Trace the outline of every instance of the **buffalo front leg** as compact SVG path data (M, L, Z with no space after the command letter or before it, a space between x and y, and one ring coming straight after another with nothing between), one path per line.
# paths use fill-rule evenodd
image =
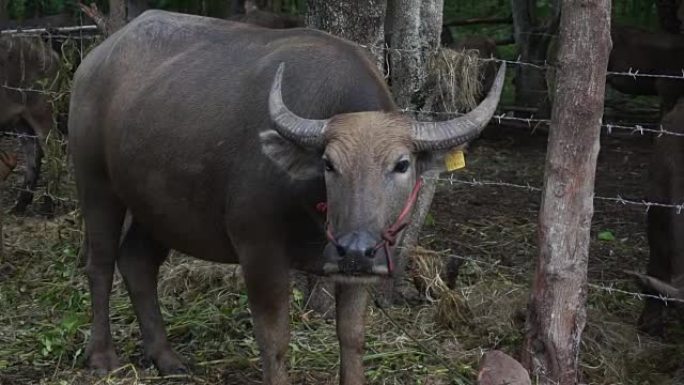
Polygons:
M364 383L364 372L362 360L364 348L365 328L365 316L368 298L368 294L365 285L356 284L338 283L335 291L336 301L337 333L340 346L340 385L359 385Z
M118 264L119 270L123 278L133 305L141 330L146 357L154 363L162 375L187 373L187 369L179 357L173 350L168 342L163 320L158 301L157 287L159 267L167 258L169 250L152 239L134 220L126 234L122 244Z
M263 385L285 385L290 384L285 363L285 358L287 351L290 337L289 322L289 269L285 266L268 261L257 261L264 256L251 254L240 254L244 256L242 264L248 296L249 304L253 319L255 335L260 348L263 371Z

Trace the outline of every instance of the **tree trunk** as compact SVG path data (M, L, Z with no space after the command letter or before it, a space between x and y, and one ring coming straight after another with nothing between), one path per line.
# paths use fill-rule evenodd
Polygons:
M425 105L426 95L424 87L428 74L427 62L439 49L442 30L443 0L425 0L421 2L410 0L389 0L388 5L388 38L391 49L389 53L391 73L392 90L396 101L401 108L429 111L430 106ZM409 255L418 242L420 232L428 214L436 188L436 180L427 179L419 195L416 207L411 217L411 222L405 231L400 242L397 257L395 278L384 285L382 302L386 305L394 301L395 294L401 293L403 278ZM416 116L419 120L426 120L432 116Z
M146 10L150 8L149 7L147 0L126 0L127 5L126 16L126 20L129 21L133 19L138 16Z
M387 0L350 0L342 1L308 0L308 10L306 21L308 27L325 31L337 36L353 41L369 48L376 60L380 69L384 67L384 52L383 48L385 41L385 15L387 7Z
M109 14L107 20L107 24L108 34L110 35L125 25L126 21L126 0L109 0Z
M245 0L231 0L231 15L244 14L246 13L245 8Z
M680 32L681 21L678 17L678 11L679 5L677 0L656 0L655 3L660 27L663 31L674 34L679 34Z
M534 0L511 0L511 5L515 39L519 52L519 61L543 66L546 61L549 43L557 31L559 12L558 2L552 2L552 16L545 26L538 22L536 18L536 6ZM537 67L526 65L518 65L516 69L515 82L515 102L516 106L537 108L542 110L536 116L548 115L548 103L545 70Z
M382 70L384 66L384 49L385 27L384 23L387 6L386 0L350 0L342 1L308 0L308 10L306 18L307 27L322 30L368 47L376 60L378 67ZM326 317L334 317L334 285L328 280L301 273L296 279L297 285L303 293L309 307Z
M7 0L0 0L0 21L5 21L9 19L9 13L8 9L9 1Z
M581 336L586 320L587 263L591 221L593 212L593 190L603 108L604 90L608 56L611 47L610 34L610 0L563 0L559 42L559 61L556 102L553 109L545 172L545 182L539 219L539 253L529 305L525 340L522 352L523 362L540 384L575 385L578 380L578 360Z

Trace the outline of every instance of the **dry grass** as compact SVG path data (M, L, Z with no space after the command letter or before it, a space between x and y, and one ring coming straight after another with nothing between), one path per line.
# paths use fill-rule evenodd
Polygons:
M428 63L429 75L425 88L431 90L426 105L431 106L434 111L457 112L469 111L479 103L478 97L482 94L482 84L483 70L486 63L479 59L478 50L468 50L458 51L442 47L435 55L430 58Z

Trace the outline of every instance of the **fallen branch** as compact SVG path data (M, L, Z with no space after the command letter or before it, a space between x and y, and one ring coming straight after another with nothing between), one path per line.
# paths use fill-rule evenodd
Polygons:
M454 19L445 21L443 24L447 26L463 26L467 25L490 24L511 24L513 21L511 15L506 17L482 17L466 19Z
M95 3L91 3L89 7L79 1L78 5L81 10L93 21L101 32L106 36L110 35L110 31L108 27L108 20L100 11Z

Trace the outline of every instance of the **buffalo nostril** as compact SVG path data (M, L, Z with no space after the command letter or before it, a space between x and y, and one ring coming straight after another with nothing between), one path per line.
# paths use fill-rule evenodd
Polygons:
M373 257L375 254L376 250L374 247L370 247L364 250L364 256L369 257Z

